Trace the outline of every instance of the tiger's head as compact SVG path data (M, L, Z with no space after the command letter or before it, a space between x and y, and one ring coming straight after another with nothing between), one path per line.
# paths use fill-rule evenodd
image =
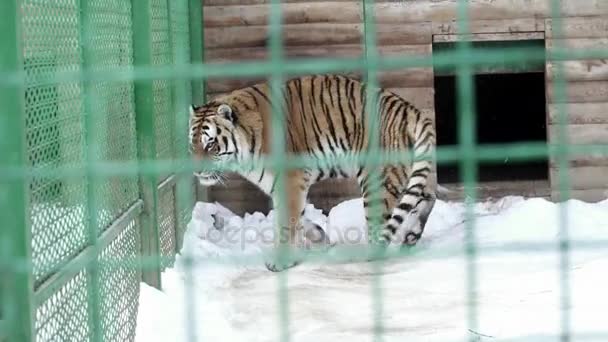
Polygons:
M191 105L189 109L190 114L189 127L189 147L192 157L199 162L203 162L222 163L234 160L239 152L239 145L235 130L237 125L237 115L231 105L222 102L212 101L202 106L198 107ZM208 186L214 185L219 182L223 182L223 175L217 171L199 171L194 173L201 185Z

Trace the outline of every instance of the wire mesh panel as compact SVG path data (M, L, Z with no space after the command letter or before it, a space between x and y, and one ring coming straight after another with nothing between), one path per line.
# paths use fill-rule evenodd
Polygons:
M33 285L31 291L35 304L32 314L32 332L38 341L83 341L91 339L106 341L128 341L134 339L138 308L139 288L142 275L137 259L142 250L140 214L142 204L138 174L97 175L89 168L84 172L69 173L87 167L87 162L130 163L137 161L138 149L134 80L85 80L80 78L59 82L55 76L85 71L99 74L128 71L133 66L135 53L132 0L21 0L11 0L10 4L19 4L15 17L20 20L14 29L21 34L12 37L22 42L21 54L24 82L25 159L28 167L38 171L28 182L29 201L27 226L13 228L26 236L31 229L31 248ZM179 1L175 15L167 0L161 0L149 8L153 29L153 63L158 66L170 66L174 61L172 38L189 45L189 22L186 1ZM175 125L173 110L174 84L166 79L154 82L154 112L160 123L156 132L157 158L169 160L174 157ZM169 181L161 199L163 211L158 213L162 227L162 256L170 257L175 253L177 220L174 188ZM8 327L0 317L0 340ZM134 260L118 265L108 261ZM15 310L29 311L28 307L9 309ZM57 172L62 167L68 174Z
M161 204L158 211L158 218L160 246L160 254L164 257L171 258L176 248L176 237L175 233L176 225L175 196L175 187L173 184L169 184L159 189L159 203Z
M98 126L95 131L89 133L98 135L95 140L99 142L98 155L95 159L101 161L125 162L136 159L135 113L134 109L133 86L131 82L97 82L91 85L92 97L92 112L84 114L94 116ZM94 59L86 62L92 70L102 71L114 68L127 67L133 64L131 13L131 5L129 1L115 0L96 0L88 3L88 9L91 13L91 42L86 42L89 55ZM100 209L97 221L101 232L138 198L137 179L133 177L112 177L103 179L99 189L95 189Z
M84 341L88 339L90 335L90 329L87 318L87 280L86 271L82 271L75 276L65 285L61 288L51 297L42 303L37 309L35 319L36 341Z
M140 241L138 221L134 220L129 223L124 230L100 254L99 260L101 264L100 277L103 281L100 293L102 318L101 327L103 333L102 341L132 341L135 336L139 300L139 285L141 277L141 272L135 260L138 254ZM124 263L123 267L117 267L106 262L113 259L118 260L132 260Z
M79 45L79 23L78 0L64 1L60 4L39 0L26 0L22 2L23 50L23 59L26 76L26 91L25 95L27 155L30 165L48 169L64 164L80 162L83 156L82 125L82 88L78 82L71 82L58 85L44 80L57 72L80 70L81 57ZM32 254L34 265L34 277L37 284L44 279L54 267L59 266L75 254L85 245L84 218L83 208L69 206L84 202L84 181L80 179L61 180L50 177L35 177L30 184L31 194ZM55 17L61 17L62 21L56 21Z
M153 79L154 95L154 113L156 120L156 133L155 137L156 145L156 156L160 159L168 159L173 155L174 137L172 105L172 93L171 82L166 79ZM152 64L156 66L166 66L172 63L172 52L169 9L167 0L151 0L151 25L152 47ZM159 179L160 182L169 175L162 175Z

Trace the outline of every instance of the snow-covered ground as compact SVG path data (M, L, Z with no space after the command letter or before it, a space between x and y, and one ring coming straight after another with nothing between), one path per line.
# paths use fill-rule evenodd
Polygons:
M477 246L477 275L476 300L478 317L475 331L468 331L467 260L465 250L465 203L438 201L415 255L386 262L381 269L379 282L374 283L375 269L370 262L305 263L289 270L287 276L290 341L371 341L374 333L374 284L381 286L384 341L464 341L473 335L479 341L559 341L555 336L560 333L560 282L558 245L559 237L559 206L543 199L526 199L519 197L508 197L474 205ZM267 271L261 261L253 258L269 240L261 237L272 232L270 218L258 213L239 218L223 207L209 203L197 203L186 236L182 254L223 260L223 263L207 262L193 271L191 292L187 291L183 258L178 257L175 267L163 272L163 292L142 284L137 330L137 342L188 341L190 331L196 341L280 341L281 309L278 292L281 274ZM570 324L574 335L597 336L584 341L608 341L608 247L580 248L573 242L569 271L571 298ZM358 199L344 202L333 209L327 217L310 205L305 215L329 231L333 243L339 244L326 253L337 253L339 245L363 239L364 221L362 201ZM570 238L575 241L608 241L608 200L593 204L572 200L567 202ZM497 252L501 246L516 246L519 242L528 249ZM251 255L249 264L230 264ZM528 248L541 243L549 243L549 248ZM453 251L444 257L438 257L442 251Z

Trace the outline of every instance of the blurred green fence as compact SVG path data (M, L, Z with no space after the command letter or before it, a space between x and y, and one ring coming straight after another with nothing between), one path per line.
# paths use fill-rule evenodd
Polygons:
M195 166L187 159L187 104L203 102L202 79L214 77L270 76L274 97L280 96L279 84L287 75L336 71L365 70L368 83L377 84L376 71L412 67L440 67L456 69L459 101L459 145L438 150L437 163L459 162L467 195L475 199L476 163L483 160L554 158L565 171L569 153L607 155L607 146L569 144L563 128L554 144L515 144L507 146L477 146L474 136L475 120L472 80L474 67L495 62L512 65L575 58L608 58L608 50L570 51L557 46L550 52L533 48L516 48L500 51L471 50L468 42L457 43L457 49L425 57L380 57L376 49L373 1L363 1L365 58L288 60L283 55L280 6L273 6L270 13L270 58L266 61L207 66L202 63L201 0L2 0L0 28L0 186L0 210L3 226L0 232L0 340L21 341L131 341L135 332L140 280L159 286L161 270L171 263L192 209L193 189L190 175ZM274 124L273 156L262 161L279 171L311 163L309 157L284 157L282 117L276 114ZM476 325L475 294L476 274L474 220L469 216L467 230L469 326ZM563 220L559 246L547 246L562 251L562 308L568 307L568 228ZM283 341L289 339L286 284L287 273L280 274ZM381 279L377 276L374 286L376 335L381 336ZM376 138L370 157L359 161L377 164L410 156L380 154ZM467 1L459 1L458 20L462 34L467 32ZM554 84L556 97L565 97L563 70L558 65ZM559 36L560 1L551 1L556 30ZM560 172L560 194L568 198L567 172ZM568 314L564 309L561 336L569 337ZM559 122L566 123L566 107L560 105Z
M0 238L1 271L0 340L5 336L11 341L84 341L90 338L99 341L126 341L134 338L140 280L159 286L160 271L171 261L178 247L194 200L191 183L185 185L170 171L152 175L99 175L90 167L93 162L135 163L145 159L173 160L184 149L184 117L175 117L194 97L201 100L201 81L157 79L136 82L131 76L135 67L179 65L201 60L201 1L174 0L6 0L1 2L0 65L3 79L17 70L18 83L1 83L0 152L3 168L26 166L41 172L37 175L16 179L2 178L0 211L3 222ZM52 78L65 73L97 72L103 74L115 70L124 80L74 80L59 82ZM166 256L162 265L157 264L144 270L137 266L136 256ZM93 262L107 257L129 259L130 267L97 266ZM71 171L78 165L86 168L80 175L64 177L64 172L53 173L59 166Z

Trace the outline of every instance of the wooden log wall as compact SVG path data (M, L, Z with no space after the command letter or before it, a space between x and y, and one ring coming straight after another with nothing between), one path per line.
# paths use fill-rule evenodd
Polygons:
M361 2L349 0L322 1L318 0L283 0L283 32L285 57L357 57L363 53L363 32ZM203 0L205 60L209 62L225 62L263 60L269 56L266 46L268 31L269 0ZM457 5L453 0L435 1L378 1L374 4L379 54L389 55L432 56L432 38L457 33L456 17ZM608 124L607 112L608 98L608 66L603 60L589 61L567 61L566 66L569 82L569 96L571 129L580 139L598 142L608 140L604 125ZM500 35L547 31L547 49L553 42L550 2L545 0L469 0L470 32L481 34L496 33ZM608 35L605 18L608 13L608 0L562 0L561 15L570 19L564 42L575 48L590 46L608 46ZM434 114L433 68L411 68L380 73L379 78L382 85L395 91L422 109ZM234 180L223 186L210 189L208 200L217 200L238 213L268 209L268 200L261 192L238 176L234 176ZM352 181L327 181L313 187L309 196L316 206L327 210L342 200L360 196L356 182ZM259 81L252 78L235 80L225 79L212 79L207 82L207 90L210 97ZM584 158L575 161L571 172L601 173L608 165L604 158ZM602 183L601 179L593 184L576 184L579 197L587 199L598 196L586 196L585 190L597 191ZM555 116L554 97L548 88L548 122L553 125ZM554 65L547 64L548 83L554 73Z
M546 68L548 112L548 131L550 141L557 141L559 122L558 110L563 105L567 115L567 131L571 144L608 144L608 59L582 59L563 61L563 76L566 81L566 96L561 98L555 95L556 64L548 62ZM562 35L558 36L555 30L553 20L547 19L545 23L546 31L546 46L548 51L557 46L570 49L608 49L608 18L603 16L595 18L587 18L575 17L562 20ZM570 180L570 192L572 197L590 201L602 200L608 197L608 157L604 156L583 155L571 158L569 168L565 170ZM557 163L553 158L550 162L550 178L553 199L558 200L560 195Z

